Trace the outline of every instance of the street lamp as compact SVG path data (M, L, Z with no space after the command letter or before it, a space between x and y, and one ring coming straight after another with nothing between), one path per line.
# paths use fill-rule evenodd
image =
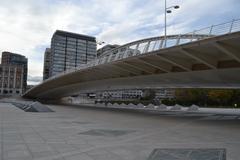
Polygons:
M181 7L177 5L176 5L168 7L167 6L167 0L165 0L165 33L164 37L165 41L165 47L166 49L167 39L167 13L170 13L168 14L172 13L172 10L170 9L178 9Z

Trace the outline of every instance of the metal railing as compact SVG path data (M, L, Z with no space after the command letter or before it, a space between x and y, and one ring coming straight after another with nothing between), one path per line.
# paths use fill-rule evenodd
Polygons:
M167 39L164 38L164 36L145 39L129 43L114 49L108 51L104 53L105 56L96 59L84 65L68 70L67 70L48 79L44 81L44 82L61 76L75 71L91 67L102 64L108 63L119 60L129 57L148 53L162 49L180 45L196 41L213 37L240 31L240 19L236 19L238 20L232 20L232 21L208 27L185 34L181 34L177 35L167 36Z

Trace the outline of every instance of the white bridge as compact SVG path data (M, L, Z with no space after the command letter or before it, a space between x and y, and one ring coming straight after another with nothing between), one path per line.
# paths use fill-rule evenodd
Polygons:
M22 97L45 99L54 99L79 93L99 91L102 90L129 89L156 88L240 88L240 20L233 20L233 21L195 31L187 34L167 36L167 38L163 37L157 37L141 40L126 44L115 49L108 51L105 56L94 60L84 66L68 70L45 81L26 92Z

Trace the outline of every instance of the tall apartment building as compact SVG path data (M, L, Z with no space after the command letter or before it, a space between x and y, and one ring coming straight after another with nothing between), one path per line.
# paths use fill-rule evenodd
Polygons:
M27 84L28 67L28 60L25 56L18 54L5 51L6 52L2 52L2 57L1 64L3 65L7 65L22 66L23 68L23 93L26 90Z
M96 39L97 38L84 35L69 32L57 30L53 35L51 42L51 49L50 66L49 75L50 77L69 69L83 65L92 60L95 59L96 55Z
M11 65L13 64L7 65L2 65L1 63L0 68L0 84L1 86L0 91L0 95L21 95L23 92L24 71L24 67L19 65Z
M51 50L50 48L46 48L44 56L44 61L43 76L43 80L45 80L49 78L50 76L50 64Z

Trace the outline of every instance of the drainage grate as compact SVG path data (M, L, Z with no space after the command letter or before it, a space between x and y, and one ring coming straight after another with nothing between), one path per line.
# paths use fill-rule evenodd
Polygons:
M147 160L226 160L226 149L154 149Z
M128 134L132 132L133 132L135 131L123 130L113 130L97 129L92 129L94 130L90 130L85 132L78 133L82 135L98 136L114 137L121 136Z

